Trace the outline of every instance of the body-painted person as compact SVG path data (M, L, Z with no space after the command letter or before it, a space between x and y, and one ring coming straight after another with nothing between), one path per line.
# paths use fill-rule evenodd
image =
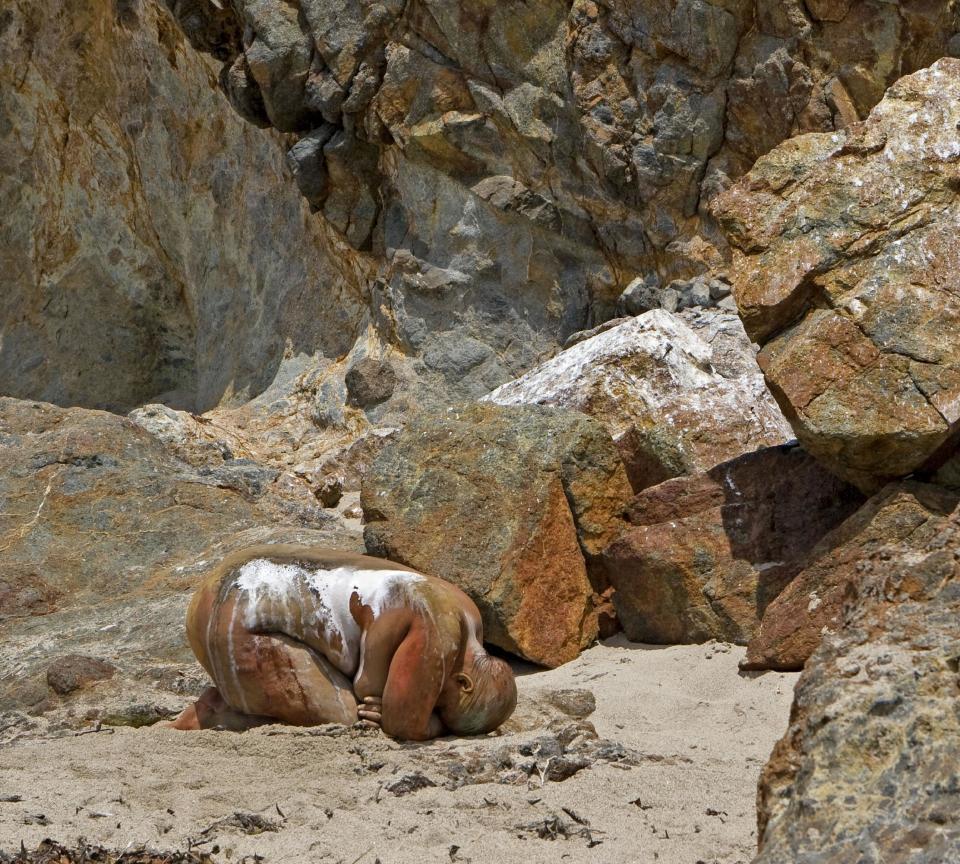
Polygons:
M447 733L478 734L494 730L510 716L516 704L516 687L510 666L483 651L481 618L475 604L454 585L388 561L309 546L270 545L248 548L228 556L197 589L187 615L187 633L192 650L215 683L172 723L178 730L220 727L243 729L272 719L296 725L367 721L379 725L388 736L407 740L425 740Z

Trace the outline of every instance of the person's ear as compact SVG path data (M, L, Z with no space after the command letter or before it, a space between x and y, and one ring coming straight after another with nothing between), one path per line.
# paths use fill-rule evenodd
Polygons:
M454 677L463 693L471 693L474 689L474 683L471 677L466 673L461 672Z

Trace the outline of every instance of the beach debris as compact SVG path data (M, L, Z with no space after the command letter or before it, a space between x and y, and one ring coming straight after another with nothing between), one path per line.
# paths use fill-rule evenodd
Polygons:
M89 845L81 839L76 847L69 848L48 839L41 842L37 849L29 851L22 844L19 852L12 854L6 854L0 850L0 864L214 864L214 860L206 852L182 851L158 851L143 847L116 851L93 845Z

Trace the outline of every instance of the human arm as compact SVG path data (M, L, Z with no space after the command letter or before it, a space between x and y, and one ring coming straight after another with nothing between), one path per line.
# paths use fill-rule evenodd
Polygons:
M443 685L444 659L442 655L442 646L420 616L413 616L409 627L390 661L387 678L383 693L381 727L388 736L404 740L428 740L444 733L444 727L435 710Z

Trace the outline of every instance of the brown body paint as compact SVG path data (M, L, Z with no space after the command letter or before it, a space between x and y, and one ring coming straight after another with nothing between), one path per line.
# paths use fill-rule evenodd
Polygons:
M481 618L475 604L454 585L382 559L308 546L274 545L247 548L225 558L196 590L187 615L187 635L194 653L215 683L172 724L177 729L221 728L242 729L276 720L296 725L356 722L359 718L379 725L388 736L406 740L425 740L449 732L472 735L493 730L509 717L516 705L516 690L510 666L483 651Z

